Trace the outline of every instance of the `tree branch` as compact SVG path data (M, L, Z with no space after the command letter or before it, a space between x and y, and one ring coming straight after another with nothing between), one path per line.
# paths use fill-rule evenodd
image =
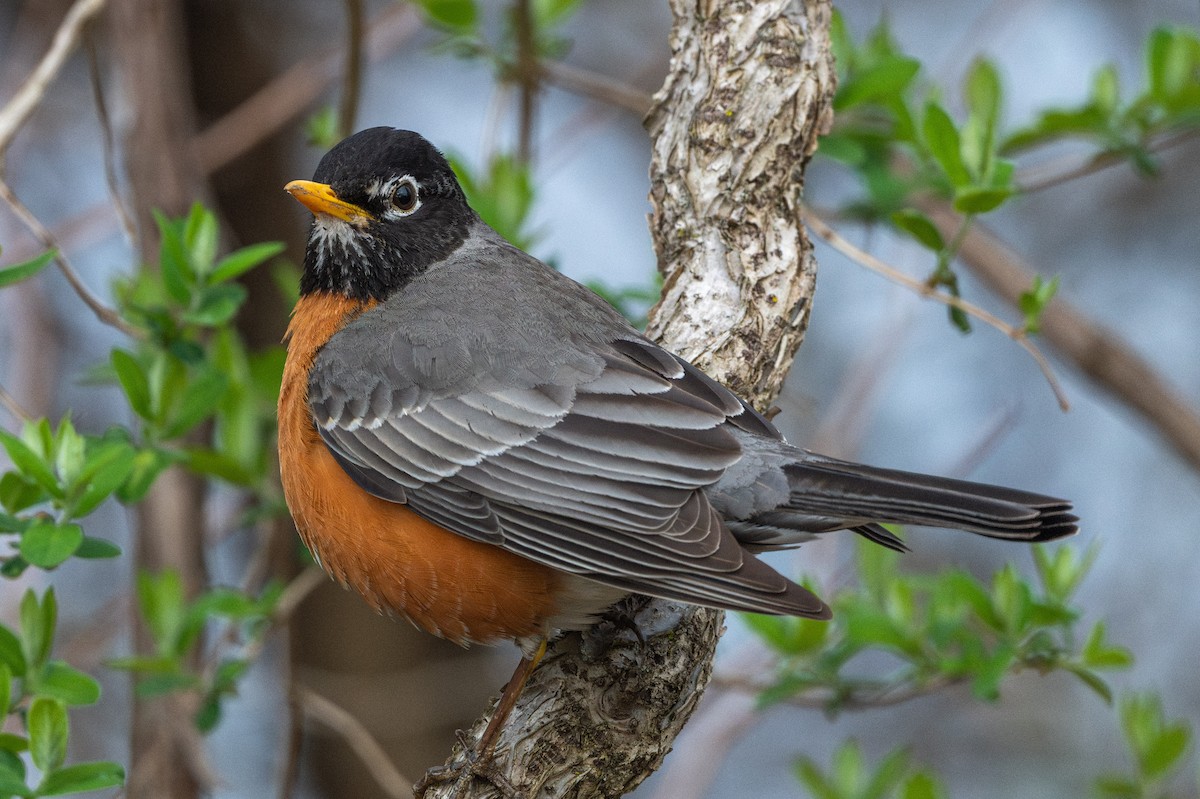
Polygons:
M1031 340L1027 331L1007 323L977 305L931 287L928 282L915 279L852 244L834 230L817 215L810 210L805 215L808 225L820 238L857 263L922 296L960 310L1000 331L1017 343L1029 353L1042 372L1063 411L1069 410L1069 403L1046 357ZM964 229L961 224L953 231L957 237Z
M44 247L55 250L54 260L70 286L84 303L95 315L99 321L118 330L135 339L142 338L142 332L125 321L118 312L104 303L89 289L57 243L53 235L23 203L16 195L6 181L0 178L0 197Z
M1193 468L1200 469L1200 413L1144 359L1116 335L1061 298L1056 296L1045 309L1040 320L1040 335L1100 388L1140 413ZM1035 271L986 228L977 224L963 242L958 258L993 291L1013 304L1031 286ZM929 203L922 208L943 232L956 226L956 214L944 205Z
M294 690L295 701L306 716L324 725L341 737L366 767L385 794L393 799L412 799L412 782L399 772L383 748L363 725L350 713L335 703L307 688L297 685Z
M364 19L363 0L344 0L346 8L347 36L345 51L345 71L339 108L338 127L341 137L349 136L353 131L357 117L362 81L364 38Z
M831 8L827 0L706 3L699 0L673 0L672 67L648 123L655 144L651 173L652 229L665 279L665 296L652 315L650 334L763 406L778 391L805 330L815 273L810 245L797 218L804 166L815 148L817 134L828 124L835 77L827 38ZM631 790L662 763L674 739L691 714L711 674L711 658L722 627L723 614L678 603L636 597L629 610L646 643L607 624L560 640L532 677L498 742L496 764L516 788L532 796L617 797ZM495 797L494 787L477 782L458 797ZM477 741L489 718L484 716L467 735L468 742ZM431 787L428 797L449 797L453 785ZM457 750L449 764L461 764L462 753Z
M0 174L3 174L3 163L7 150L13 139L41 101L47 88L62 68L77 43L84 25L104 8L106 0L78 0L68 12L56 32L50 47L33 72L9 102L0 111Z

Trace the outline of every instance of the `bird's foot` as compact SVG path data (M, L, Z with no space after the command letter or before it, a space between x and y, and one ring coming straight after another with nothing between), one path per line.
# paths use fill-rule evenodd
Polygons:
M495 764L493 751L482 755L477 752L462 730L457 730L456 734L462 753L463 761L455 765L446 765L430 768L413 788L415 799L424 799L427 791L436 786L453 783L453 797L460 797L474 779L482 780L494 786L504 799L527 799L526 793L516 789Z

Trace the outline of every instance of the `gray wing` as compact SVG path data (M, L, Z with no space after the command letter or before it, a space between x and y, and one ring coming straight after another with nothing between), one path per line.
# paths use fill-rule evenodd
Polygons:
M334 457L362 488L386 500L408 504L418 514L457 534L494 544L532 560L627 590L734 609L822 616L829 612L819 600L743 550L701 489L716 482L742 451L726 422L778 437L772 426L729 391L691 366L630 331L602 346L561 340L551 345L542 330L523 343L517 328L483 346L470 346L467 334L447 328L426 340L397 331L385 348L343 330L320 355L310 376L309 401L315 423Z

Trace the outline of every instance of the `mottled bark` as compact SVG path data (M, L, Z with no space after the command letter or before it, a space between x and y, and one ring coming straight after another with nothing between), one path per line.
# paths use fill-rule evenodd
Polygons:
M804 168L829 117L835 78L828 40L829 2L672 0L674 22L670 73L647 123L655 146L651 169L652 229L665 281L664 297L651 317L650 334L764 407L776 395L805 330L815 277L811 247L797 218ZM531 796L616 797L631 791L660 765L709 681L713 651L722 628L722 613L655 599L638 602L631 615L646 640L640 644L630 631L606 623L589 632L560 640L532 678L499 740L496 764L516 789ZM499 791L478 779L464 791L447 784L430 790L427 797L495 797ZM485 715L467 735L467 742L477 741L488 719ZM457 750L449 763L463 762Z

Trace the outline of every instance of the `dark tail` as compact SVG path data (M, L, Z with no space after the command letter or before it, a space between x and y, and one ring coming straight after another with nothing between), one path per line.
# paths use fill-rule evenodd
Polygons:
M913 524L959 529L994 538L1032 542L1049 541L1077 533L1078 518L1071 513L1072 505L1068 501L1017 489L851 463L809 454L804 460L784 466L791 489L790 499L778 511L851 521L847 526L879 542L882 529L871 523Z

